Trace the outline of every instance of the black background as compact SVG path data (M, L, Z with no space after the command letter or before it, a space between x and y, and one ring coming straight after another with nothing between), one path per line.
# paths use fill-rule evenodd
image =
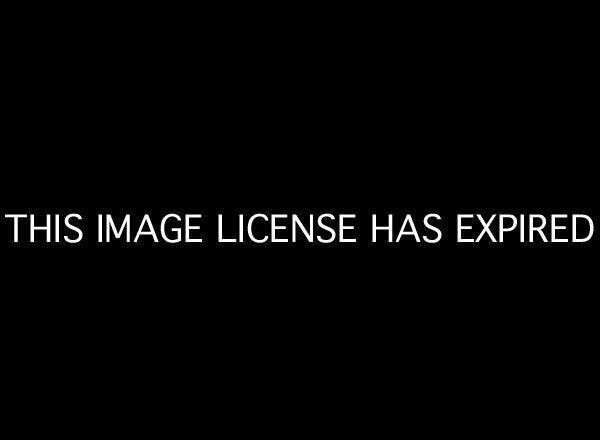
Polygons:
M586 245L456 245L453 218L458 213L585 213L597 220L594 159L597 88L590 27L579 17L544 18L540 15L451 11L310 14L237 10L218 15L208 11L173 15L120 14L100 19L100 12L59 21L29 11L7 34L3 63L3 109L2 212L81 213L90 216L98 212L201 213L213 221L217 212L317 213L355 212L361 216L361 244L345 246L184 247L13 246L3 224L3 326L11 415L45 414L44 423L63 427L78 421L105 428L115 421L134 421L134 426L174 430L187 421L203 426L207 419L227 430L284 427L286 433L328 421L331 430L403 428L407 419L427 430L485 427L489 430L507 429L528 419L538 429L579 426L589 412L586 400L594 390L593 342L597 335L594 269L597 263L597 237ZM375 247L368 243L369 214L438 212L446 219L441 245Z

